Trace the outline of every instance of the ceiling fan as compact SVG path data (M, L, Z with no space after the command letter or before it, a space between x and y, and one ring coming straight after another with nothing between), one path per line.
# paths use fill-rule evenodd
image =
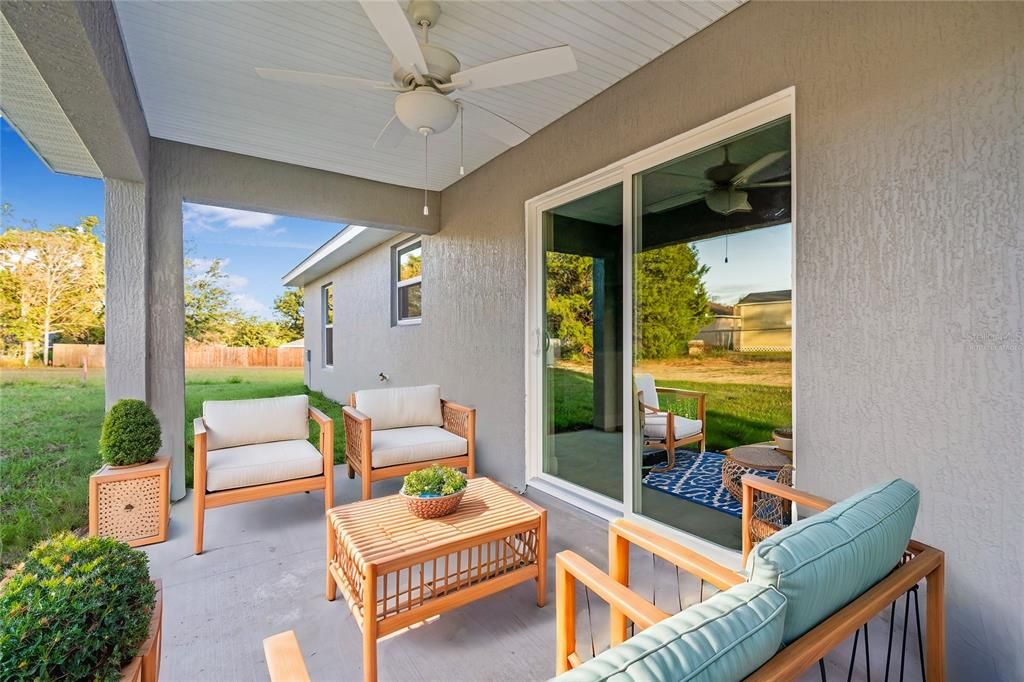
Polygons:
M429 43L429 29L436 25L441 13L441 7L432 0L412 0L408 6L408 17L397 0L360 0L361 6L392 54L393 81L388 82L338 75L257 67L256 72L265 79L328 87L380 89L399 93L394 102L395 113L376 138L373 148L395 148L409 131L428 137L450 129L465 107L472 109L474 122L487 134L508 146L513 146L525 140L530 134L507 119L476 104L451 95L540 79L575 71L577 66L572 49L565 45L522 54L464 69L458 58L447 49ZM421 40L416 39L409 17L421 31Z
M788 151L770 152L747 166L731 162L729 155L729 147L725 144L723 162L706 170L703 177L675 174L700 180L705 186L698 190L660 201L648 207L649 211L655 213L686 204L702 198L710 210L723 215L752 211L747 190L752 189L791 186L791 180L777 180L761 182L751 182L756 176L772 166L787 155Z

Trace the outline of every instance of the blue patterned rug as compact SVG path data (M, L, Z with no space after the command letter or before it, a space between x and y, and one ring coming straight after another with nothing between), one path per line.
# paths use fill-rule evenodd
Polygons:
M731 515L738 518L742 517L742 505L722 486L722 463L725 455L717 452L708 451L701 453L685 450L678 450L674 467L670 470L662 473L649 473L641 480L645 486ZM753 470L752 472L775 481L778 471Z

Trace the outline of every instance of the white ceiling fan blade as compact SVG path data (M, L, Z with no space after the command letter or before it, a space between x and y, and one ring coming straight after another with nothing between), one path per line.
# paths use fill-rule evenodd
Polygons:
M255 72L262 78L269 80L293 83L297 84L341 88L367 88L397 90L392 83L352 77L319 73L270 68L256 67Z
M452 83L461 90L468 91L485 89L545 78L576 71L577 63L571 47L563 45L558 47L539 50L491 62L460 71L452 75Z
M378 135L373 145L374 149L394 149L400 144L409 131L399 120L396 114L391 118Z
M788 154L788 151L780 151L767 154L761 158L747 166L731 179L730 184L737 186L742 186L758 173L767 168Z
M707 191L695 191L667 198L651 204L644 207L646 213L650 213L654 214L663 212L674 208L693 203L705 197Z
M363 10L400 65L421 74L426 74L428 70L425 58L411 26L405 13L397 0L359 0Z
M782 181L771 181L752 184L747 184L743 185L743 189L756 189L763 188L786 187L791 186L791 181L784 180Z
M530 133L500 115L473 103L462 100L456 100L463 108L464 113L468 109L474 126L478 127L486 134L510 147L516 146L530 137Z

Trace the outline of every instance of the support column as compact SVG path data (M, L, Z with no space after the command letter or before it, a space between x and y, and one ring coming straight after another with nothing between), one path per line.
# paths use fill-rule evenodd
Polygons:
M148 251L146 186L142 183L105 179L105 267L106 291L105 326L105 401L108 409L119 398L133 398L148 400L147 379L147 259Z
M185 444L184 299L182 200L188 189L182 187L183 178L188 176L188 168L178 168L170 156L159 151L168 147L154 143L150 155L150 184L149 283L146 312L152 332L148 337L149 356L153 359L147 369L151 403L163 428L163 447L172 458L171 485L171 499L176 501L185 497Z

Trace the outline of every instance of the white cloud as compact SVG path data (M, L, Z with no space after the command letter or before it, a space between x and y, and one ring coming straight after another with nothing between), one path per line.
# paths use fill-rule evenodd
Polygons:
M238 308L244 312L250 314L265 318L269 317L269 308L265 304L248 294L239 292L234 292L234 301Z
M270 214L207 205L186 203L183 207L183 221L186 228L195 231L222 231L232 229L262 231L272 226L278 220L278 216Z
M251 295L245 292L250 282L248 277L233 273L228 270L231 260L226 258L221 260L221 271L224 275L223 285L229 291L236 306L245 313L254 315L266 319L271 318L271 312L268 306ZM213 262L213 258L193 257L191 261L190 274L198 275L207 271Z

